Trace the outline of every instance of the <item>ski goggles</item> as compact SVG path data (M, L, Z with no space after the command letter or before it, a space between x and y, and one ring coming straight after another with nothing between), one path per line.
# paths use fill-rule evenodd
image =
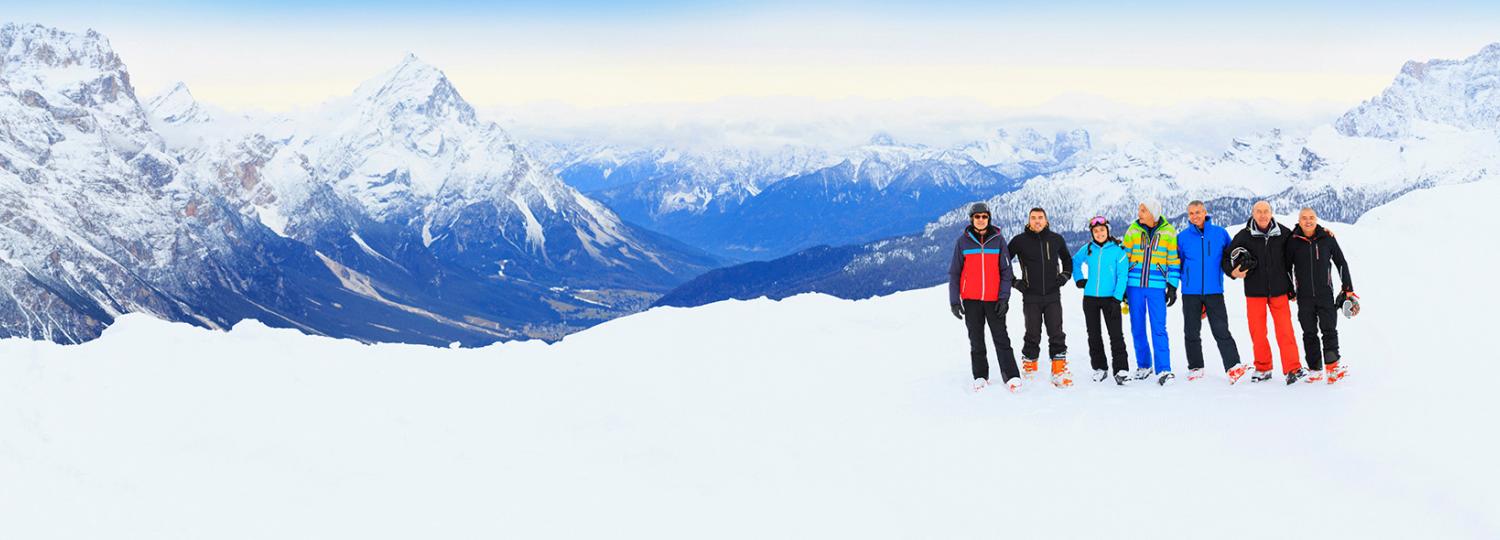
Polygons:
M990 217L990 215L985 213L972 214L971 219L983 219L988 220Z
M1088 227L1091 229L1096 226L1102 225L1109 226L1109 221L1103 216L1094 216L1089 222Z

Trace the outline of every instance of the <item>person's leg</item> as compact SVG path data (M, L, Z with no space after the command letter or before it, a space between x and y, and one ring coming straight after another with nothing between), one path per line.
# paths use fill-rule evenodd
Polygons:
M1318 311L1319 325L1322 335L1322 346L1325 363L1337 362L1340 358L1337 325L1339 310L1331 301L1319 306Z
M1297 349L1298 345L1291 320L1290 301L1285 295L1269 299L1271 315L1276 331L1276 339L1280 354L1284 375L1301 368L1301 360Z
M1201 328L1202 321L1201 314L1204 307L1203 295L1181 295L1184 341L1185 352L1189 369L1201 369L1204 365L1202 349Z
M1149 331L1146 325L1147 321L1147 301L1144 292L1147 288L1131 287L1127 289L1127 297L1129 301L1131 326L1133 337L1135 353L1137 358L1137 369L1150 369L1152 365L1152 357L1150 345L1148 338Z
M1005 319L1001 313L999 302L988 302L986 308L986 317L997 354L997 362L1000 368L1002 379L1006 381L1019 377L1019 371L1016 364L1015 354L1009 338Z
M1229 328L1227 316L1227 308L1222 294L1204 295L1204 303L1207 310L1209 324L1226 371L1241 362L1236 343Z
M1269 307L1267 298L1259 297L1247 297L1246 300L1249 331L1253 347L1255 370L1260 371L1270 371L1273 366L1270 346L1267 334L1267 312Z
M1083 297L1083 310L1085 319L1088 341L1088 350L1092 369L1103 370L1108 369L1107 360L1105 353L1100 319L1107 316L1104 312L1103 299L1087 296Z
M1322 347L1318 335L1318 311L1315 301L1311 298L1307 298L1298 303L1297 316L1302 332L1302 339L1308 368L1312 370L1322 370L1322 360L1321 355Z
M983 302L967 299L962 301L965 316L964 321L967 328L971 351L971 370L974 378L988 379L988 371L987 354L984 336L984 322L986 317Z
M1165 291L1160 289L1149 289L1148 304L1150 313L1154 364L1156 373L1165 373L1171 371L1169 350L1169 341L1167 329L1167 308L1165 304Z
M1113 371L1116 372L1128 370L1128 357L1125 340L1122 331L1123 324L1122 315L1114 302L1107 300L1102 300L1104 321L1109 333L1111 348Z
M1063 329L1062 304L1060 298L1049 302L1043 306L1043 313L1048 337L1049 355L1052 360L1062 360L1067 358L1067 352L1066 335Z
M1042 304L1023 300L1024 329L1022 353L1023 359L1034 360L1038 358L1040 351L1040 342L1042 319Z

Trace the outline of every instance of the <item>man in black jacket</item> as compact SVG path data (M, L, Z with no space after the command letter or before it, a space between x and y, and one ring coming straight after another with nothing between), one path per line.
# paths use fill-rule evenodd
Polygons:
M1063 331L1060 292L1062 285L1071 281L1072 256L1062 236L1050 230L1046 213L1042 208L1034 208L1029 211L1027 228L1011 240L1008 246L1011 255L1019 261L1022 275L1011 283L1022 293L1025 328L1022 351L1023 363L1022 372L1027 378L1037 373L1037 360L1040 353L1041 327L1045 319L1048 337L1049 353L1052 360L1052 382L1056 387L1072 386L1072 376L1066 364L1066 338Z
M1316 212L1310 208L1303 208L1299 214L1298 227L1291 235L1287 255L1292 268L1298 307L1298 317L1303 333L1303 344L1310 373L1306 382L1320 382L1324 377L1324 366L1326 361L1328 383L1333 384L1346 373L1340 363L1339 347L1336 326L1338 310L1335 300L1335 289L1331 277L1331 270L1336 266L1340 274L1341 292L1353 293L1350 272L1338 242L1326 229L1317 224Z
M1271 379L1272 359L1266 321L1268 310L1276 328L1276 339L1280 354L1282 369L1289 385L1306 376L1306 370L1301 367L1290 312L1290 302L1294 297L1286 248L1292 230L1275 222L1272 209L1268 201L1259 201L1253 207L1252 218L1248 220L1245 228L1237 233L1224 253L1221 262L1222 270L1232 278L1243 280L1249 326L1254 353L1255 372L1251 381L1260 382Z

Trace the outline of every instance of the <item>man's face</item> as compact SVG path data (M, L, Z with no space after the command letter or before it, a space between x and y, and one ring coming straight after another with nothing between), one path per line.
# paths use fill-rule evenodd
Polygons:
M1260 203L1254 206L1252 213L1254 220L1259 227L1264 228L1268 226L1272 218L1272 211L1269 205L1270 204Z
M971 223L976 230L984 230L989 226L990 216L988 213L978 213L971 216Z
M1044 213L1034 211L1029 214L1029 222L1028 224L1031 229L1038 232L1047 226L1047 220Z
M1138 220L1146 224L1150 224L1154 223L1155 218L1144 204L1138 205Z
M1203 227L1207 216L1206 208L1202 206L1192 206L1188 208L1188 216L1189 220L1194 226Z
M1299 215L1298 223L1304 231L1304 233L1310 234L1317 227L1317 218L1314 212L1310 210L1303 210Z

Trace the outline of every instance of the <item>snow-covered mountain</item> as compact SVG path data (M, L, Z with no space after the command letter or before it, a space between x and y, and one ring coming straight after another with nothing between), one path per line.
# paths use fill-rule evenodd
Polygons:
M961 201L988 197L1014 189L1026 178L1069 168L1091 149L1088 132L1077 130L1046 136L1030 128L1011 132L1001 128L989 138L949 148L899 143L886 134L876 134L863 146L835 151L813 146L785 146L772 152L730 149L660 148L631 150L612 147L549 145L543 152L565 180L605 202L627 219L718 254L741 259L769 259L817 244L847 244L911 231ZM824 218L835 213L843 219L833 222Z
M1480 111L1500 110L1500 92L1451 90L1455 88L1489 88L1500 75L1500 62L1495 61L1497 46L1489 46L1480 54L1460 62L1433 61L1434 71L1448 74L1442 84L1413 85L1410 63L1380 100L1356 107L1334 125L1324 125L1297 137L1277 130L1238 138L1219 156L1203 156L1143 141L1096 154L1078 167L1030 179L1018 189L986 199L1007 235L1021 231L1029 208L1046 207L1053 227L1074 242L1081 242L1089 219L1098 214L1112 219L1119 234L1134 217L1138 202L1151 197L1162 201L1170 218L1180 221L1190 200L1205 200L1221 225L1244 222L1254 201L1268 199L1280 212L1311 206L1327 219L1354 222L1366 212L1415 189L1478 181L1500 175L1500 123ZM944 280L952 241L967 222L966 205L956 205L940 218L925 225L922 233L833 248L811 250L754 267L719 269L699 277L658 300L665 305L695 305L725 298L782 297L810 290L855 298L926 286ZM1371 115L1371 103L1391 103L1391 95L1422 106L1385 109L1396 116L1368 116L1381 119L1380 137L1344 134L1339 131L1352 116Z
M313 333L381 341L475 344L520 337L553 338L643 307L659 292L713 263L711 259L670 239L623 224L612 212L568 187L522 152L495 125L479 121L440 72L412 58L308 118L233 119L198 104L182 85L151 101L154 117L138 101L124 65L98 33L78 35L36 25L6 25L0 31L0 220L4 220L0 304L0 333L63 341L86 341L122 313L141 312L221 329L248 317Z
M1348 376L1337 384L1227 383L1211 345L1205 379L1186 382L1178 310L1167 315L1177 382L1168 386L1081 382L1062 390L1039 380L1013 395L997 387L972 395L964 324L948 314L945 286L857 302L816 295L648 310L573 334L557 343L513 342L466 350L367 344L307 336L246 321L225 334L131 315L89 347L0 339L0 474L0 538L404 538L440 536L502 538L684 537L955 538L1259 538L1297 536L1336 538L1493 538L1500 525L1500 468L1492 466L1500 441L1486 428L1500 402L1487 374L1493 363L1489 315L1480 302L1451 302L1433 316L1434 299L1474 297L1470 271L1500 265L1500 251L1474 248L1472 239L1413 225L1410 216L1442 215L1453 230L1488 228L1500 183L1486 182L1417 191L1366 215L1358 225L1335 224L1364 304L1363 314L1337 323ZM1415 286L1408 265L1387 263L1391 247L1416 244L1449 258ZM1075 371L1087 368L1079 290L1065 288L1063 317ZM1315 501L1316 512L1291 516L1226 512L1225 501L1290 500ZM1230 327L1242 355L1251 354L1239 287L1228 287ZM1092 500L1172 502L1161 518L1130 504L1037 504ZM1023 325L1021 309L1008 314L1013 343Z
M1347 112L1334 124L1339 133L1349 136L1372 137L1393 140L1421 135L1415 130L1423 123L1433 123L1465 130L1493 130L1500 126L1500 42L1486 47L1476 54L1463 60L1433 60L1426 62L1411 61L1405 64L1392 84L1380 95Z
M359 86L352 96L328 104L304 118L273 125L271 130L232 139L188 158L199 178L222 177L225 170L238 178L218 185L241 186L235 196L266 225L279 233L313 246L346 265L364 269L384 265L411 274L410 264L455 266L474 275L582 288L627 287L648 291L685 280L711 261L670 241L626 225L613 212L565 184L523 150L495 123L480 120L442 72L409 54L399 65Z

